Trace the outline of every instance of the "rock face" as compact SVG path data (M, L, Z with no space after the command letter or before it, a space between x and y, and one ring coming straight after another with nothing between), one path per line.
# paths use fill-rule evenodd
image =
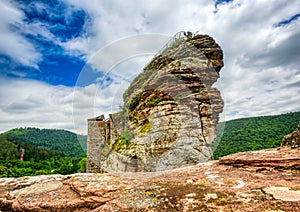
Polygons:
M76 212L95 211L192 211L299 211L300 205L300 148L293 149L286 147L284 148L234 154L220 159L220 161L213 161L187 167L159 172L125 173L119 174L106 173L102 174L97 173L66 175L55 175L15 178L0 178L0 211L72 211Z
M105 127L98 129L103 120L89 119L89 126L97 126L89 129L88 150L88 172L107 171L111 172L142 171L159 171L192 165L212 159L212 151L210 146L216 135L216 126L223 108L223 101L218 90L212 86L217 80L223 64L223 56L221 48L212 38L206 35L194 35L188 32L183 32L175 35L173 39L164 47L144 69L142 73L134 80L124 94L124 110L119 113L110 115ZM103 132L100 137L95 137L95 129ZM93 157L98 154L98 158Z
M293 132L292 133L285 136L282 141L282 146L299 147L300 147L300 124L299 122L297 129Z

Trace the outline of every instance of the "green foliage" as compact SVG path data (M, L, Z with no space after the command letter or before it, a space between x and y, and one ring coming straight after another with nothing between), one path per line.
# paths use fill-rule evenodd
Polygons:
M76 158L81 158L86 156L84 149L86 149L86 136L78 136L71 132L63 130L48 129L26 128L20 128L16 129L13 129L3 133L7 138L24 142L33 145L37 147L42 147L46 149L64 153L66 155Z
M52 157L56 158L57 157L63 157L64 155L65 154L61 153L50 150L32 145L25 142L20 141L9 138L3 135L0 135L0 145L4 148L0 148L0 160L14 160L18 159L18 153L21 148L25 149L25 153L24 158L25 161L29 160L33 158L36 160L45 160Z
M202 94L203 94L204 90L204 88L202 87L200 87L196 89L196 92Z
M153 98L147 102L146 103L146 107L152 107L156 106L159 102L163 101L163 99L156 97L158 98Z
M83 173L86 172L86 168L87 158L82 158L78 163L78 168L77 172L79 173Z
M127 149L129 146L129 141L123 136L121 135L116 138L116 142L113 145L113 150L117 152L121 149Z
M0 159L9 160L13 159L17 159L18 157L18 145L7 140L8 139L4 136L1 136L0 134L0 146L1 144L0 153Z
M131 101L129 106L129 110L132 111L135 109L139 102L142 96L142 93L140 93L136 95Z
M216 149L214 153L214 158L217 159L222 156L239 152L259 150L268 148L272 148L279 147L284 136L294 131L297 127L298 123L300 123L300 112L291 113L273 116L268 116L248 118L239 119L225 122L225 128L221 139L219 130L217 134L217 139L221 140L219 144L215 143L213 145ZM221 128L222 123L221 122L217 128Z
M15 137L20 139L24 137L28 139L30 136L26 137L24 134L23 130L27 130L29 128L24 128L20 129L16 129L0 135L0 145L4 148L0 148L0 177L14 177L31 176L45 174L70 174L78 172L84 172L86 164L86 158L72 158L64 155L63 153L55 151L29 144L29 142L13 139ZM25 148L24 161L18 161L18 152L20 148ZM30 137L35 141L38 143L36 137ZM41 138L41 142L43 142L45 138ZM47 140L51 140L50 138Z
M85 169L85 165L86 159L80 159L82 160L66 157L59 158L50 158L46 160L41 161L37 161L33 160L23 162L18 160L0 160L0 177L16 177L29 176L53 174L70 174L80 172L84 172L86 168Z
M121 136L125 138L126 140L130 141L133 137L132 133L128 131L130 130L126 129L122 132Z
M136 118L132 116L131 115L130 120L131 122L135 124L138 124L138 122L137 118Z
M115 143L113 145L112 149L117 152L122 149L127 149L130 145L130 141L133 137L133 135L127 130L129 129L125 129L120 136L117 137Z

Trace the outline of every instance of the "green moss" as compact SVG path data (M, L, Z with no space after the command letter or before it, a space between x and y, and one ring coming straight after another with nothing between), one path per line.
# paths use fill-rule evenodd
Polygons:
M117 152L121 149L126 149L128 148L130 143L129 142L125 137L121 135L122 136L118 136L116 139L116 141L113 145L112 149Z
M113 143L112 149L117 152L122 149L127 149L129 148L131 143L130 141L133 137L133 135L127 130L129 129L125 129L122 133L122 134L117 137L114 144Z
M152 124L148 121L143 125L142 126L140 129L140 132L144 134L144 133L148 133L150 130L152 126Z
M163 99L159 98L154 98L150 100L146 103L146 107L152 107L156 106L159 102L163 101Z

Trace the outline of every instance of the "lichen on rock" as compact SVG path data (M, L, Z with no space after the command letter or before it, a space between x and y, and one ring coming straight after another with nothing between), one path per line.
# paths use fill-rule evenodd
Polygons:
M88 167L94 160L101 171L159 171L192 165L212 159L211 145L216 136L216 126L219 120L219 115L223 109L223 101L219 91L213 85L219 77L219 73L223 65L223 54L221 49L214 39L207 35L195 35L189 32L180 32L175 35L150 62L143 70L140 75L135 78L123 95L124 107L122 113L112 114L105 126L105 133L97 142L97 138L92 139L93 135L89 135L88 148L90 143L100 142L98 146L106 151L92 149L96 145L90 145L90 151L98 151L100 160L89 156L88 149ZM89 133L95 131L89 129Z

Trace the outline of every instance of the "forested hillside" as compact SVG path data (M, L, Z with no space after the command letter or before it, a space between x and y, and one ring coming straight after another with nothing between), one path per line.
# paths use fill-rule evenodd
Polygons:
M75 158L79 158L86 157L84 149L86 149L86 136L78 136L71 132L64 130L49 129L27 128L19 128L17 129L13 129L6 132L2 134L7 138L28 143L37 147L42 147L51 150L63 153L68 156Z
M217 145L218 142L214 143L214 147L217 146L215 151L214 154L214 158L217 159L222 156L238 152L242 152L246 151L257 150L268 148L279 147L282 139L285 135L290 133L294 131L300 121L300 112L294 112L280 115L246 118L228 121L224 123L220 123L218 127L220 129L225 126L222 138L219 131L217 135L217 140L221 142Z
M51 174L57 173L62 174L68 174L85 171L86 159L85 153L77 139L76 134L63 130L56 130L29 128L21 128L8 131L0 135L0 177L18 177L28 175ZM240 119L225 122L219 124L219 129L225 127L222 135L218 130L217 140L218 138L220 141L218 146L216 141L213 145L216 149L214 153L214 158L217 159L222 156L238 152L257 150L268 148L279 147L281 143L282 138L296 129L298 123L300 123L300 112L295 112L281 115L257 117ZM25 148L24 161L17 160L20 148ZM80 138L84 148L86 145L86 137L82 135Z
M62 153L35 146L24 142L8 138L4 135L0 135L0 177L16 177L37 175L44 174L69 174L79 172L84 172L85 168L86 158L71 158L66 156ZM24 161L19 161L19 151L21 148L25 149Z

